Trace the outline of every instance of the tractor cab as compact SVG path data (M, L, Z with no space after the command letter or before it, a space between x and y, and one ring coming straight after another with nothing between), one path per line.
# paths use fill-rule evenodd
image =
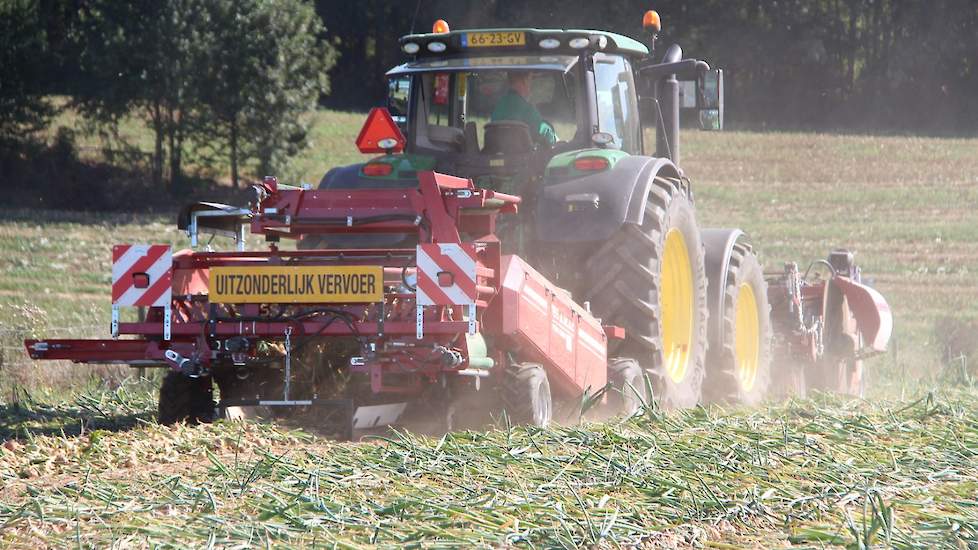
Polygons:
M683 59L680 47L671 45L659 59L654 44L660 27L656 17L642 23L649 33L648 44L620 34L594 30L518 28L451 31L446 21L437 20L431 33L404 35L398 44L408 59L387 72L388 88L389 138L397 138L396 149L360 148L364 152L387 152L365 163L329 170L319 188L415 187L418 171L431 170L473 180L480 187L522 195L531 203L544 186L592 176L615 179L614 168L623 158L665 158L679 174L679 130L680 112L697 111L703 128L722 128L722 72L694 59Z
M642 23L650 33L649 45L622 35L605 31L522 28L451 31L444 20L437 20L431 33L406 35L400 39L400 47L409 59L388 72L388 110L406 138L406 155L424 167L472 179L480 186L516 193L532 193L534 183L547 178L563 181L610 169L621 157L645 155L666 158L679 165L678 129L680 112L697 111L703 129L722 128L722 73L697 60L683 60L679 46L672 46L656 61L655 40L660 27L657 17ZM646 135L642 125L656 128L654 144ZM415 166L406 166L406 185Z
M513 183L522 183L542 176L554 156L574 151L606 149L633 155L642 153L643 149L635 71L650 52L642 43L618 34L580 30L513 29L466 31L447 31L447 26L435 24L440 32L404 36L400 48L412 58L389 71L388 109L407 138L406 153L434 159L437 170L476 180L479 184L514 192Z
M629 204L636 186L645 186L651 173L681 179L679 134L680 112L695 109L718 130L722 123L722 73L697 60L684 58L678 45L670 46L661 57L654 51L659 21L644 21L649 45L623 35L604 31L524 28L451 31L443 20L436 21L431 33L405 35L398 42L407 60L388 71L388 105L381 117L372 112L356 145L365 153L384 153L365 163L331 169L323 178L320 189L416 188L418 172L430 170L472 180L479 187L524 197L517 234L503 239L505 244L602 238L641 208ZM304 246L322 246L312 238ZM397 146L380 148L381 140ZM522 243L515 250L527 252Z

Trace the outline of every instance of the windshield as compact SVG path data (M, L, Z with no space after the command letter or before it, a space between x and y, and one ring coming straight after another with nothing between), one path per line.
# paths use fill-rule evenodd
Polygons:
M412 90L415 109L411 116L409 141L415 149L449 152L484 153L498 152L486 132L486 125L495 122L514 122L526 124L531 143L536 146L572 141L582 126L583 98L575 97L579 77L575 58L568 56L554 56L565 58L545 69L531 69L526 65L514 65L509 62L518 58L484 58L457 60L453 70L433 71L428 67L419 72L398 72L395 80L406 81L409 73L415 81ZM462 60L470 66L486 64L487 68L460 70ZM490 59L496 59L497 65L489 64Z

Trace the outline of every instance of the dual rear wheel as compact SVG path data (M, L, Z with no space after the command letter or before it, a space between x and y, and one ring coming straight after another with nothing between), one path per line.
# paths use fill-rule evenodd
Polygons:
M553 418L553 400L547 375L542 365L535 363L518 363L508 367L499 388L502 408L511 423L541 427L549 425ZM613 415L632 416L640 412L649 402L645 372L636 360L629 358L611 358L608 367L607 410Z
M730 251L725 277L721 274L713 280L721 281L722 305L718 304L714 312L717 330L712 334L707 361L708 373L704 391L704 399L709 402L758 404L767 394L771 379L772 352L771 348L772 330L766 283L761 265L755 254L747 244L736 242Z
M612 344L609 354L635 357L651 380L656 399L664 408L688 408L707 401L756 403L764 396L770 379L771 351L771 327L766 285L760 264L750 248L741 244L735 244L726 267L726 277L717 277L723 283L724 301L723 311L709 311L705 249L688 191L679 179L656 177L651 185L642 224L627 223L598 248L585 264L583 297L605 324L624 326L626 340ZM708 322L710 315L722 315L721 332L709 341Z

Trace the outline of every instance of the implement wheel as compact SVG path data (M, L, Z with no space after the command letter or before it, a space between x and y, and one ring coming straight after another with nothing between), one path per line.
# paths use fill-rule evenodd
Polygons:
M610 386L608 393L608 408L612 414L618 414L630 417L640 412L641 408L650 402L644 372L637 360L629 358L614 358L609 361L608 372L608 379Z
M256 368L238 372L230 368L221 370L214 375L215 382L220 391L222 400L236 400L259 399L276 400L282 398L283 386L283 372L276 368L269 366Z
M746 245L739 243L733 246L723 290L725 294L723 311L719 312L720 332L716 341L711 341L707 362L707 378L704 387L704 394L708 401L756 404L765 397L771 380L771 349L772 331L766 283L761 265L753 251Z
M834 359L830 357L826 357L819 360L813 368L814 373L809 376L811 387L821 391L833 392L859 398L865 397L866 382L863 361L854 359Z
M520 363L510 366L506 369L500 390L503 409L513 424L517 424L544 427L550 423L552 416L552 402L549 382L545 371L541 365L534 363Z
M825 321L824 336L825 354L815 363L809 376L810 387L817 390L834 392L857 397L864 397L866 385L865 374L862 360L856 358L856 352L861 346L861 342L853 315L846 299L841 291L830 282L826 288L824 316Z
M650 189L642 225L626 223L591 256L585 265L587 286L585 296L596 316L602 318L605 323L624 326L627 338L610 349L609 353L636 358L649 373L659 402L666 408L693 407L700 401L707 341L707 281L704 264L704 253L692 203L678 180L656 177Z
M214 416L214 407L212 381L210 377L190 378L178 372L170 371L164 377L160 390L158 408L158 423L165 425L170 425L180 422L191 424L211 422Z

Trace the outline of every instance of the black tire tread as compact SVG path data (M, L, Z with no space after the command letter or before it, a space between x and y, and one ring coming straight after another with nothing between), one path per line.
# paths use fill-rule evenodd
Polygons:
M705 375L705 352L707 344L707 320L709 315L706 294L707 281L703 259L704 250L696 227L693 241L686 235L696 283L696 346L681 388L665 380L666 376L661 366L660 312L658 302L659 264L663 251L665 234L671 226L671 214L683 209L691 219L695 215L687 188L677 179L656 177L651 188L642 225L627 223L598 248L585 263L584 276L587 285L583 290L584 300L589 301L593 312L607 324L624 326L627 339L609 343L609 355L635 356L650 373L660 403L667 408L681 408L695 406L700 398L702 382Z
M212 381L210 377L190 378L179 372L171 371L166 374L161 384L158 405L158 423L164 425L170 425L180 422L186 422L190 424L205 423L213 420L214 408Z
M541 391L545 388L545 395L539 397L550 400L551 396L549 382L544 369L540 364L525 362L507 366L500 388L500 396L503 409L513 424L530 425L543 427L549 423L549 415L542 424L534 418L533 395L534 381L541 379ZM552 402L547 405L552 415Z
M772 329L766 282L761 265L756 254L748 244L738 242L734 246L730 256L728 273L724 285L724 310L722 314L721 329L724 343L712 342L707 358L707 377L704 387L704 397L709 402L756 404L766 396L771 380L772 344ZM761 346L757 378L754 386L748 393L740 387L736 374L735 332L738 290L746 282L750 282L758 304Z
M609 360L608 371L608 382L610 386L607 396L609 411L613 414L633 415L643 406L648 405L650 401L645 381L644 372L637 360L626 357L616 357ZM644 403L635 403L635 398Z

